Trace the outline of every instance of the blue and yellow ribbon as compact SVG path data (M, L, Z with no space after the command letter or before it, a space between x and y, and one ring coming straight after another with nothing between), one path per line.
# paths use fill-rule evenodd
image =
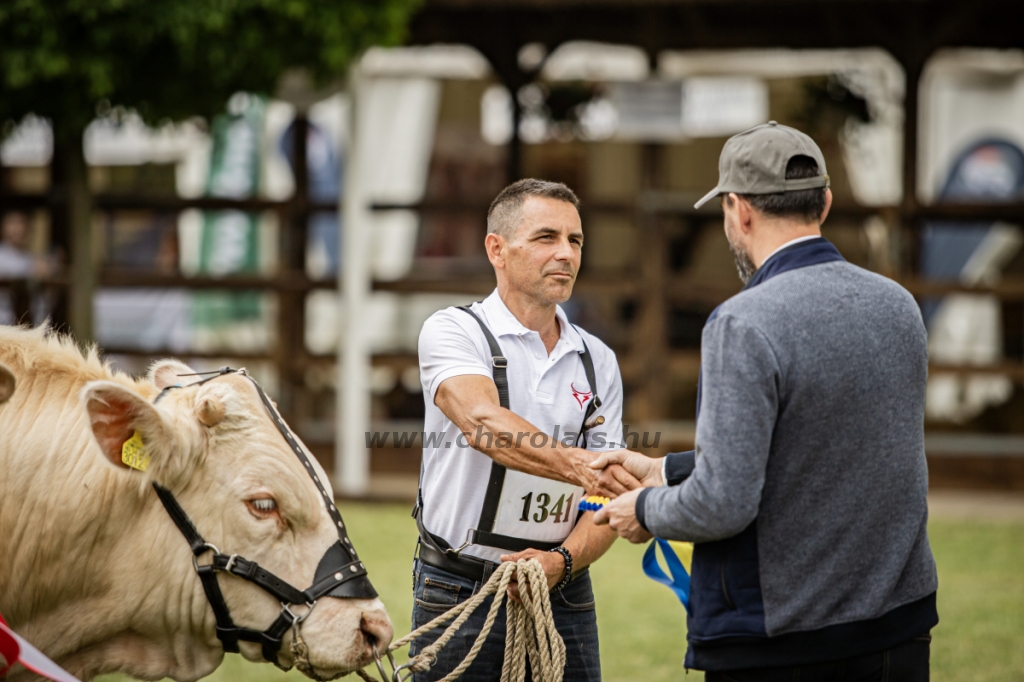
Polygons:
M642 561L643 571L648 577L670 588L675 594L684 607L688 609L690 586L690 571L692 562L693 544L688 542L669 541L656 537L647 548ZM579 502L579 511L597 511L610 501L608 497L596 496L588 496ZM658 562L657 553L659 547L670 573L666 574Z
M684 607L688 609L688 605L690 590L690 576L689 572L692 564L693 544L686 542L670 541L655 537L647 548L642 561L642 567L644 572L649 578L670 588L675 594ZM669 571L667 575L658 562L657 553L659 547Z
M585 498L580 501L578 508L581 511L598 511L611 501L609 497L597 496L592 495Z

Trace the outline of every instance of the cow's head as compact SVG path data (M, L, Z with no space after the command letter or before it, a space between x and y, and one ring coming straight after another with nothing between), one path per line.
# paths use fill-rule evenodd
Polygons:
M0 363L0 404L6 402L14 393L16 382L14 375L6 366Z
M202 385L169 391L156 406L119 382L91 381L82 392L95 440L108 461L124 470L120 476L135 476L141 494L155 496L149 484L156 482L172 492L205 539L226 554L236 554L253 561L302 590L312 585L318 564L329 547L338 541L338 528L327 512L326 501L276 428L251 381L238 374L226 374ZM392 637L392 628L380 600L322 597L301 627L302 636L309 650L308 661L317 677L326 678L372 663L373 647L383 653ZM264 631L281 612L281 604L259 587L236 576L219 573L219 584L236 625ZM193 370L175 361L162 361L152 366L150 376L157 389L193 380ZM127 468L122 461L122 445L137 433L141 438L149 462L144 471ZM166 561L187 562L194 581L187 543L174 530L176 546L165 548ZM241 643L243 656L251 660L262 660L259 644ZM290 632L278 655L283 665L292 664ZM318 476L330 492L329 479L310 455ZM206 628L213 616L207 611Z

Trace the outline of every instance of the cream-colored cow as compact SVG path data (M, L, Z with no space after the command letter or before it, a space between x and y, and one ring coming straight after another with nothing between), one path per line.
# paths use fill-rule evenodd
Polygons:
M212 611L195 571L189 546L154 492L153 481L169 489L209 543L253 561L302 590L312 584L317 564L339 536L321 495L269 417L253 384L241 375L227 375L197 387L171 391L155 407L152 401L162 387L186 381L191 369L173 360L154 363L147 380L135 380L106 368L93 351L84 357L70 340L10 327L0 328L0 383L0 394L17 389L0 408L0 612L14 630L82 680L116 670L144 679L195 680L212 672L224 658ZM313 676L327 678L371 663L374 647L383 652L393 633L380 600L321 598L301 627ZM263 631L282 611L272 595L236 576L219 573L218 582L235 624ZM137 430L151 459L145 473L122 465L122 444ZM251 660L263 660L258 644L241 642L242 655ZM280 664L292 664L289 632L279 654Z

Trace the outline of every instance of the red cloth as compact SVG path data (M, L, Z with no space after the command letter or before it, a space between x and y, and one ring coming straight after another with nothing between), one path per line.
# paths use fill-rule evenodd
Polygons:
M5 661L0 669L1 679L15 663L19 662L28 669L42 676L55 682L81 682L65 671L26 641L17 635L9 628L0 614L0 654Z

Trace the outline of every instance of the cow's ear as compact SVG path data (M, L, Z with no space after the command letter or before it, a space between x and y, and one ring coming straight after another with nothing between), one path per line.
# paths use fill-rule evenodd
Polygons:
M87 384L83 390L82 399L85 405L94 437L105 458L115 466L146 471L151 467L166 468L176 445L172 430L156 408L129 388L110 381L95 381Z
M163 389L169 386L191 383L195 378L186 375L194 375L196 371L184 364L174 359L166 359L155 362L150 366L149 373L150 378L158 389Z
M16 385L16 381L12 372L4 365L0 363L0 404L6 402L14 393Z

